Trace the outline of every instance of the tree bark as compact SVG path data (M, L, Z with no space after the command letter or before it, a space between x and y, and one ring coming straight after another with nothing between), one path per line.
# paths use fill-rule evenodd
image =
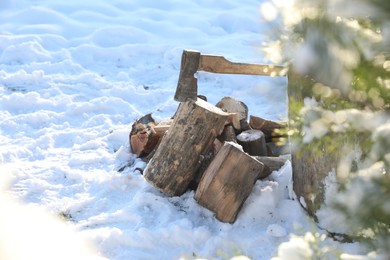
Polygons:
M329 144L325 143L319 147L311 143L305 145L299 142L299 148L292 151L291 157L293 176L293 188L298 200L301 204L312 217L317 221L316 211L321 207L324 202L325 196L325 190L324 181L331 171L336 168L340 158L340 152L344 144L340 144L338 149L333 149ZM290 70L288 76L289 117L291 121L300 116L300 109L304 106L304 97L311 97L312 95L310 86L315 83L308 77L299 75ZM297 144L294 144L298 138L292 136L293 147Z
M207 208L215 213L217 219L223 222L233 223L236 219L237 215L243 204L251 192L255 183L263 169L263 164L242 151L230 143L225 143L203 175L195 194L195 200L201 205Z
M226 141L227 142L232 142L237 143L237 140L236 135L234 129L234 127L230 125L226 125L224 128L222 134L217 137L220 142L223 143Z
M186 191L189 184L194 178L200 164L201 156L208 152L212 146L216 136L220 134L224 126L228 114L207 102L200 99L196 101L188 100L181 104L169 130L163 138L152 159L151 159L144 172L145 179L161 191L172 196L177 196L181 195Z

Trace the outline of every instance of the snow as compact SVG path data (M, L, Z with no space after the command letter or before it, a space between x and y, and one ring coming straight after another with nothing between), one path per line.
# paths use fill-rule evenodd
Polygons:
M237 137L238 140L241 141L245 141L249 142L253 141L258 140L265 135L260 131L254 130L250 130L252 131L247 131L243 132L239 135Z
M0 215L2 227L7 227L7 232L0 232L0 259L22 259L27 254L36 259L86 259L90 254L109 259L177 259L181 257L229 258L241 253L253 259L269 259L277 254L279 244L286 242L297 229L312 229L312 225L297 201L291 198L291 162L266 179L257 182L234 224L222 223L215 219L212 213L195 202L193 190L179 197L168 197L147 183L141 173L146 164L130 152L128 137L132 122L150 112L157 121L169 118L175 113L178 105L173 99L179 73L182 49L194 49L206 53L222 55L234 61L263 63L264 54L260 51L263 41L267 40L265 21L260 17L260 3L254 0L188 1L169 0L163 1L140 0L86 1L12 0L0 2L0 169L10 186L2 187ZM286 78L280 77L263 77L198 73L199 93L207 96L210 103L216 104L223 96L232 96L245 102L252 114L273 120L280 120L287 116ZM53 220L52 215L67 219L65 223ZM93 246L81 247L78 238ZM4 240L8 242L7 251L2 248Z

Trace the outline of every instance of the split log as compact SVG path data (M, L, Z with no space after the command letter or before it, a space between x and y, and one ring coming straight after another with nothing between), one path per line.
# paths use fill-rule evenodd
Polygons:
M240 124L239 128L237 128L234 124L235 129L241 131L247 130L250 129L249 125L247 121L248 115L248 109L247 105L243 102L231 97L224 97L215 105L220 108L224 111L230 113L237 113Z
M217 219L223 222L233 223L236 219L237 215L243 204L251 192L255 183L263 169L263 164L242 151L235 146L229 143L225 143L203 175L195 194L195 200L201 205L207 208L215 213Z
M134 122L131 131L129 135L129 141L132 152L138 156L143 157L149 154L156 146L160 138L154 129L156 125L156 121L152 118L151 114L147 114Z
M154 148L152 147L150 148L153 148L152 151L151 151L146 154L145 152L142 157L141 155L140 157L143 161L147 162L151 161L150 160L154 155L157 149L160 144L163 137L169 129L171 124L172 124L173 119L170 119L159 122L154 128L153 128L155 132L155 137L157 140L154 144Z
M263 163L264 167L263 171L262 172L259 176L259 179L262 179L268 177L273 171L277 171L284 166L287 161L287 159L282 157L275 157L257 156L252 157L254 158L260 162Z
M287 124L284 122L278 122L261 118L256 116L250 115L250 117L249 124L252 129L260 130L265 134L266 138L266 142L271 142L276 141L271 139L276 138L277 138L285 136L284 134L277 133L278 130L282 129L287 127Z
M203 155L200 156L200 164L194 176L193 180L189 183L188 188L190 190L196 190L203 175L203 174L207 168L214 158L216 153L216 143L218 147L220 144L219 145L220 142L216 139L215 138L214 144L210 149L210 150Z
M228 114L216 107L205 101L199 99L196 101L189 100L181 104L169 130L162 140L154 155L144 171L144 175L145 179L161 191L169 195L176 196L182 195L186 191L189 184L194 178L200 164L199 163L201 156L208 152L217 136L221 133Z
M226 120L225 125L231 125L235 128L233 129L241 130L241 123L240 116L236 113L229 113L229 115L227 121Z
M239 115L239 119L245 119L245 121L248 117L248 109L247 105L243 102L231 97L224 97L215 105L220 108L224 111L230 113L236 113Z
M239 134L237 137L238 144L242 146L244 151L253 156L267 156L267 150L264 133L262 131L258 130L246 130Z

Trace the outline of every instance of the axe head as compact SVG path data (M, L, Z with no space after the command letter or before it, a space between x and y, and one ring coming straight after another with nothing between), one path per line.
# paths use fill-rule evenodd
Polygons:
M182 55L181 64L181 68L179 76L178 84L174 98L176 101L185 102L188 98L197 101L197 80L194 75L198 71L200 60L201 55L199 51L194 51L184 50Z

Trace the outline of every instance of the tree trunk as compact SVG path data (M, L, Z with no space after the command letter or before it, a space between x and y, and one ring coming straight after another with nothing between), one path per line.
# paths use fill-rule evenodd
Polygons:
M325 192L324 181L331 171L335 169L338 163L340 154L338 154L344 145L339 143L339 149L333 149L329 144L325 143L319 147L311 143L307 144L299 143L299 148L292 151L291 157L293 176L293 189L301 204L312 217L317 221L316 211L320 208L324 201ZM301 76L290 71L288 79L289 113L290 120L294 120L300 116L300 110L304 104L304 98L312 96L310 87L314 82L308 78ZM292 140L294 143L297 138L293 136Z
M189 184L194 178L200 164L201 156L208 152L212 146L216 136L220 134L224 126L228 114L216 107L198 98L197 102L189 100L181 104L169 130L163 138L152 159L151 159L144 172L145 179L161 191L169 195L176 196L182 195L186 191Z
M244 151L253 156L267 156L267 149L265 139L265 137L262 131L256 130L246 130L241 133L237 136L237 140L240 145L242 146Z
M216 213L216 218L223 222L234 223L238 213L246 199L251 192L255 183L262 171L264 166L258 161L231 144L225 143L203 175L195 194L196 201L201 205Z

